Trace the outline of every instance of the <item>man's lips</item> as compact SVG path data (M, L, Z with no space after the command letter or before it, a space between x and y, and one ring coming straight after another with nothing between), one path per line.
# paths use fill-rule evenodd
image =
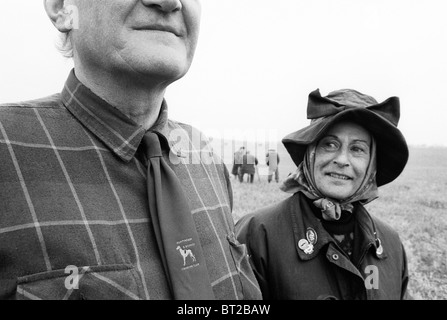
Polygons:
M329 172L324 175L329 176L336 179L345 180L352 180L352 178L351 177L340 173L333 172Z
M172 27L174 26L164 25L147 25L143 26L139 26L134 28L135 30L144 31L159 31L171 33L177 36L177 37L181 37L183 34L183 33L180 28Z

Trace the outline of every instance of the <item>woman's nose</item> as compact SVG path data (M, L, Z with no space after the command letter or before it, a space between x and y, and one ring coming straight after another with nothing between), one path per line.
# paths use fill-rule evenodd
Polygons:
M333 163L337 165L342 168L348 166L349 166L349 159L347 150L341 149L337 153L334 159L333 158Z
M142 1L144 5L149 7L153 7L167 13L177 11L182 9L182 4L181 0L142 0Z

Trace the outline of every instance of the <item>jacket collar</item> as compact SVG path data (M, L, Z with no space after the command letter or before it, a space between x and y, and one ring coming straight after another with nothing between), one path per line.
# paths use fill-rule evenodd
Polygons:
M111 105L96 95L79 81L72 69L61 94L62 101L66 107L73 115L78 120L119 157L125 162L129 162L134 156L145 133L145 129ZM163 137L165 141L168 141L167 137L169 136L167 104L163 99L163 103L158 120L150 130L156 132Z
M295 245L296 250L301 260L310 260L316 257L323 248L329 243L337 244L330 234L326 231L321 222L313 213L314 207L304 194L299 192L294 194L297 199L291 202L293 207L291 211ZM377 254L377 249L374 232L375 228L371 219L363 206L360 204L353 209L356 216L356 243L360 244L361 252L372 250L377 258L382 259L386 258L386 253L384 248L382 254ZM307 253L298 245L301 240L305 240L313 244L313 250Z

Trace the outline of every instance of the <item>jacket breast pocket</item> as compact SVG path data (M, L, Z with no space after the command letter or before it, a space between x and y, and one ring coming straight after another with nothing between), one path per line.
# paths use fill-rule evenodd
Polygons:
M70 266L65 269L51 271L20 277L17 280L17 284L16 293L14 298L18 300L130 300L138 300L144 298L144 294L141 289L142 285L141 278L132 265L128 264L118 264L116 265L109 265L80 267Z
M240 280L242 289L243 297L246 300L258 300L262 299L262 294L255 276L250 264L247 249L245 244L241 244L236 238L234 233L230 233L232 234L227 235L227 239L230 245L230 250L239 275Z

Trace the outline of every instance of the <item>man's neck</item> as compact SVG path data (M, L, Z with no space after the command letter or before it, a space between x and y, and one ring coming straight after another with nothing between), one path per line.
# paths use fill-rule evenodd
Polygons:
M151 128L157 120L159 115L167 85L158 83L156 84L140 79L131 78L125 75L119 76L116 75L112 76L108 74L94 73L94 75L79 68L75 68L75 72L78 79L81 83L87 87L94 93L112 106L118 109L124 114L147 130Z

